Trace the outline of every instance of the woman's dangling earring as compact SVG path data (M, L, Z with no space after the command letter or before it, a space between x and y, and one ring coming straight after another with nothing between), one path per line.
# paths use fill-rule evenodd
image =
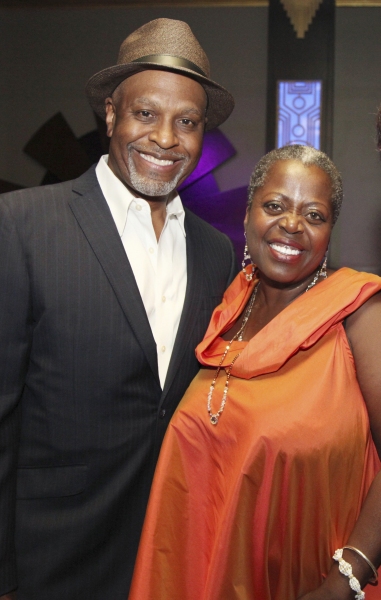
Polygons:
M321 277L325 279L327 278L327 270L328 250L329 252L328 247L319 271L319 277Z
M245 275L247 281L252 281L255 270L255 267L251 259L250 255L248 251L248 248L246 236L246 232L244 230L245 242L244 255L242 263L242 270ZM246 261L250 261L251 265L252 268L251 273L246 271Z

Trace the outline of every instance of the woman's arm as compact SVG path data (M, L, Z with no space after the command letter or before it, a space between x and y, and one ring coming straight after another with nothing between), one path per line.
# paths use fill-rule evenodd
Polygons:
M346 331L355 361L357 377L368 411L372 435L379 455L381 458L381 292L371 298L353 314L348 317ZM349 538L344 544L357 548L362 551L377 568L381 563L381 473L379 473L372 484L355 526ZM302 600L353 600L356 594L349 588L349 579L338 571L338 563L335 562L325 582L319 589L304 596ZM351 550L344 550L343 558L352 565L353 573L363 588L372 576L372 572L365 560ZM381 579L379 583L381 598Z

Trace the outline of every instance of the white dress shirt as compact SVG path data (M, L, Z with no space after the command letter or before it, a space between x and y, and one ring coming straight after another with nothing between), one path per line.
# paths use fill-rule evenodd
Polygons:
M103 155L96 168L97 179L109 207L123 244L138 286L157 347L158 367L161 386L163 388L184 304L187 280L186 259L186 244L184 224L184 209L178 194L166 207L166 220L158 241L152 223L150 204L146 201L136 196L118 179L107 165L108 155Z

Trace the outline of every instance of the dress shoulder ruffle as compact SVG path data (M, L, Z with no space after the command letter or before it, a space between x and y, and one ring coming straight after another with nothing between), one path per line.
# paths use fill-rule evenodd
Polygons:
M369 273L359 272L349 268L343 267L310 290L300 296L282 311L247 343L243 342L239 348L236 344L224 361L224 365L229 365L238 348L241 352L232 369L232 375L246 379L267 373L275 372L293 355L300 349L306 349L318 341L327 331L341 322L381 289L381 278ZM208 366L217 366L227 343L222 341L220 336L229 329L242 312L258 280L248 282L241 271L226 292L222 302L214 311L210 324L203 340L196 349L196 355L201 364Z

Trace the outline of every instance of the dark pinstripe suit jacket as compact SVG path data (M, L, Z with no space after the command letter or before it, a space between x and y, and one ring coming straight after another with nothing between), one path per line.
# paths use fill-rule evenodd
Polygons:
M133 274L109 210L92 169L75 181L11 193L0 197L0 594L19 584L18 600L126 600L128 589L154 468L168 420L198 368L193 349L202 338L212 312L235 273L235 260L231 244L226 237L188 211L185 218L188 278L185 303L164 391L160 389L155 344Z

